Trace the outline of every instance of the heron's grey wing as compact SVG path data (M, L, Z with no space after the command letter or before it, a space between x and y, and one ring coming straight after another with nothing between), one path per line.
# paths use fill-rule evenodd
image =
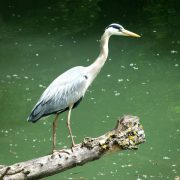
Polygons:
M42 117L43 116L62 111L70 105L76 103L84 94L87 88L87 80L86 76L85 67L78 66L71 69L67 71L55 79L44 92L35 106L32 111L30 117L29 115L28 121L36 121Z

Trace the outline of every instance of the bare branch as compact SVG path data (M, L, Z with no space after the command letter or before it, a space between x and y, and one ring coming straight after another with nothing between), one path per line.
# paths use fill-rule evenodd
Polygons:
M76 166L80 166L88 162L99 159L104 154L122 150L136 150L138 149L137 145L145 142L145 134L142 126L139 122L139 118L135 116L127 115L122 118L117 122L116 127L112 130L101 136L96 138L85 138L82 143L77 145L72 152L72 149L60 150L52 154L42 157L24 162L17 163L10 166L0 166L0 179L6 180L37 179L53 175L74 167Z

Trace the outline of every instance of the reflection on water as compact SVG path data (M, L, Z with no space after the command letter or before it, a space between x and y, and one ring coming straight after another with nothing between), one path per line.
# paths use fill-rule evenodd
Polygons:
M76 142L80 142L83 137L89 136L94 137L99 135L114 127L117 117L127 114L138 115L145 129L147 142L139 147L139 151L126 151L106 156L103 159L45 179L49 179L123 179L177 179L180 174L179 167L180 161L179 157L180 149L180 124L179 120L180 114L180 85L179 81L180 73L179 51L180 39L177 34L169 35L175 26L180 27L177 22L166 31L167 27L158 25L159 18L154 21L154 26L150 26L146 24L146 20L142 19L139 25L135 20L132 25L130 21L123 24L128 29L142 34L142 38L138 39L134 39L122 37L112 37L109 44L110 50L108 59L103 69L87 93L79 107L73 111L72 118L72 128L75 135ZM77 65L87 65L93 62L97 56L99 51L99 44L98 40L103 31L104 26L114 21L111 13L107 10L105 15L107 20L102 18L103 22L93 20L93 24L92 28L85 27L78 33L72 32L65 36L60 30L56 31L44 30L42 34L33 29L28 30L29 24L22 24L18 26L2 16L0 19L4 24L4 29L10 31L3 31L0 40L0 100L1 104L0 109L0 120L1 124L0 129L0 164L9 164L30 159L47 154L51 149L51 128L53 117L49 117L35 124L27 123L26 120L33 106L43 91L53 79L66 70ZM66 126L66 114L62 114L59 120L58 129L58 144L59 148L65 148L70 146L70 140ZM107 8L109 4L99 1L92 6L100 6L102 14ZM170 14L179 15L170 5L171 9ZM150 8L143 11L144 15L149 11L155 13ZM15 17L21 14L19 10ZM141 16L140 15L137 18L138 23ZM131 14L128 19L132 20ZM30 17L21 17L25 19ZM34 20L32 16L30 20ZM36 24L41 25L42 22ZM166 5L170 4L168 1ZM46 12L43 8L42 11Z

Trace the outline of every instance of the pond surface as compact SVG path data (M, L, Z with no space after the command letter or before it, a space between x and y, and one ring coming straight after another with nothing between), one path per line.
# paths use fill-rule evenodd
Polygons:
M95 81L89 89L79 107L73 110L71 122L76 143L80 142L85 137L96 137L106 132L115 126L117 118L126 114L138 115L146 133L146 143L139 146L138 151L125 151L106 156L99 160L54 176L46 178L50 180L57 179L92 179L103 180L114 179L118 180L169 179L174 179L180 177L180 65L180 58L179 54L180 40L180 36L176 34L171 36L170 32L174 31L173 27L168 27L168 33L164 35L167 27L156 28L156 26L148 27L145 20L138 24L130 22L122 24L127 29L142 35L142 38L112 37L109 43L109 55L105 65ZM99 52L99 40L106 26L113 22L113 18L109 15L112 21L104 21L100 26L97 20L92 27L75 33L65 33L49 31L43 33L32 30L34 29L27 30L26 25L19 26L11 24L11 31L4 32L0 39L0 124L0 164L10 164L31 159L48 154L51 150L51 145L52 123L54 116L51 116L34 124L28 123L26 120L32 108L44 90L54 78L73 66L82 65L86 66L92 63L96 58ZM69 147L71 143L66 126L66 121L67 113L63 113L59 118L57 134L58 148L64 148ZM176 27L180 28L180 23Z

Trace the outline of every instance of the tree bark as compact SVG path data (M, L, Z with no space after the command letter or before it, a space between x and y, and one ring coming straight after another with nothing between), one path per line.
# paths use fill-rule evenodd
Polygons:
M35 179L38 179L56 174L71 168L82 165L88 162L99 159L101 157L105 154L123 150L136 150L138 149L137 145L145 142L145 134L142 126L139 122L139 118L135 116L127 115L118 120L116 127L112 130L101 136L96 138L85 138L82 143L78 144L77 146L72 149L68 149L60 150L49 155L23 162L21 162L8 166L0 165L0 179L7 180Z

